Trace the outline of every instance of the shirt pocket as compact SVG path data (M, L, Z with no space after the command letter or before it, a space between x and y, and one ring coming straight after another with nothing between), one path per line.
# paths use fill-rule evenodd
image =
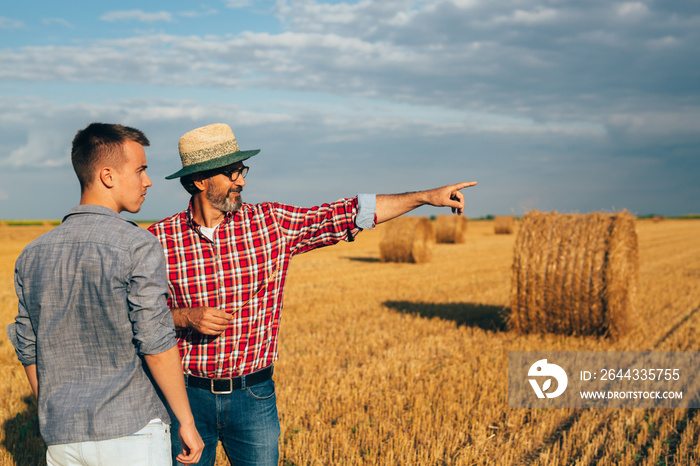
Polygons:
M281 268L272 256L257 255L250 259L255 263L241 271L239 284L234 284L233 294L237 297L238 306L243 307L247 305L252 301L264 297L266 291L270 283L275 280L278 272ZM237 275L234 269L233 276Z

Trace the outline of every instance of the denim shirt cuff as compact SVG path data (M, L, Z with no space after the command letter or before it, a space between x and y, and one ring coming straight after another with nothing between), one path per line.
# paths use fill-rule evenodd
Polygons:
M372 229L375 224L376 202L376 194L358 194L358 210L355 222L356 226L362 229Z

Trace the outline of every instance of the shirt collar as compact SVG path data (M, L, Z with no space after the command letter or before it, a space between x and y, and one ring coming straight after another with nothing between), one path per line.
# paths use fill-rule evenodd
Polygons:
M115 218L132 224L138 226L136 222L125 218L115 211L107 207L93 204L83 204L76 206L63 217L62 221L65 222L69 217L83 215L102 215Z

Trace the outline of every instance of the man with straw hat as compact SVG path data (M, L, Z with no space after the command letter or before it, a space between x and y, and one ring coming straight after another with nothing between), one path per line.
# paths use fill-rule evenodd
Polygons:
M303 208L271 202L254 205L242 202L241 194L249 168L242 163L257 154L259 150L240 150L230 126L224 124L211 124L186 133L178 142L182 168L166 179L179 178L183 186L192 196L187 209L150 227L163 246L167 262L170 291L169 302L176 326L189 397L197 428L206 444L199 464L214 465L217 445L221 439L231 464L277 464L280 429L273 380L273 365L278 357L277 333L288 264L294 255L354 238L360 231L403 214L422 205L449 207L461 215L465 199L460 190L477 183L467 182L419 192L390 195L362 195L311 208ZM173 452L181 451L178 441L173 435Z

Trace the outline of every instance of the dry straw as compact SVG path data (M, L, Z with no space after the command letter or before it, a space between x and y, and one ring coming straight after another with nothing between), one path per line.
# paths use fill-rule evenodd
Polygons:
M432 257L435 240L435 232L432 222L426 217L405 216L392 219L383 226L383 233L380 243L380 258L382 262L399 262L422 263L430 261Z
M495 216L494 219L494 230L495 234L512 234L514 230L515 220L513 216Z
M466 238L468 222L467 218L462 215L440 215L435 218L434 225L437 243L464 243Z
M543 213L532 211L523 218L516 241L512 274L510 328L524 333L545 332L585 335L606 335L615 339L630 329L632 321L633 302L636 291L638 272L638 248L634 217L626 212L611 214L595 213L583 215L573 214Z

